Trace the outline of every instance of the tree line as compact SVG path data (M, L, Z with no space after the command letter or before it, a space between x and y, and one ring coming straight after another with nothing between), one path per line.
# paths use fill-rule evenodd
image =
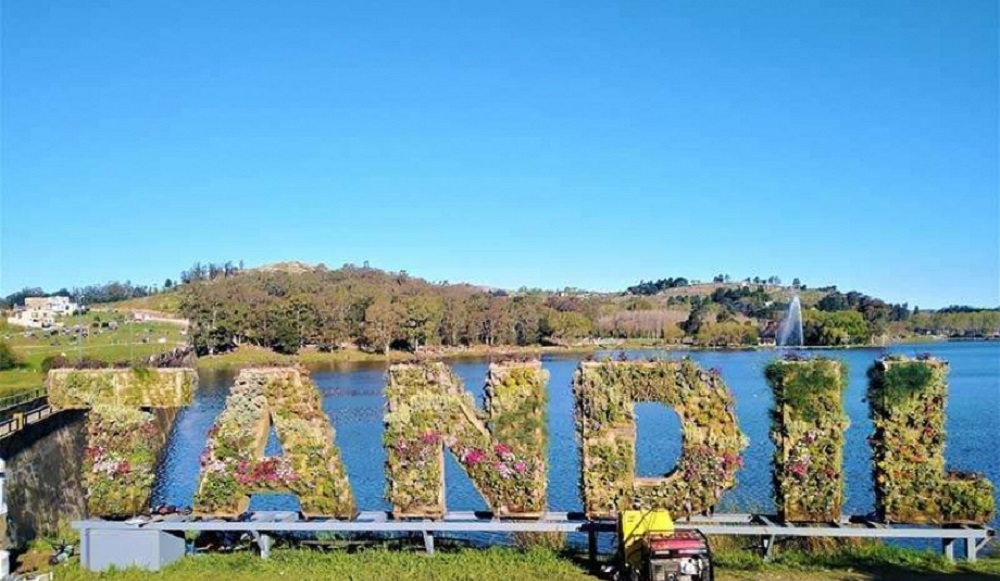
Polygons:
M532 293L524 294L484 290L465 284L435 284L401 273L394 273L348 264L336 271L321 267L305 272L251 270L233 276L179 286L181 313L192 321L194 347L200 355L223 352L243 344L261 345L283 353L293 353L306 344L328 351L348 344L383 353L393 348L415 350L429 346L524 345L570 341L591 335L600 305L584 297Z

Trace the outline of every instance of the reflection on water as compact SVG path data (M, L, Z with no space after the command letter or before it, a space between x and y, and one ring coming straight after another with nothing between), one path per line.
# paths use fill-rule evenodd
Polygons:
M927 351L951 361L946 453L949 467L985 472L1000 489L1000 457L994 450L1000 427L998 363L1000 359L1000 343L939 343L927 345L893 347L889 351L912 355L918 351ZM316 368L312 376L323 396L323 407L332 420L339 446L360 510L385 510L382 435L384 365L370 364ZM726 493L719 511L773 511L770 475L772 447L768 437L770 396L762 370L775 355L772 351L661 353L647 351L630 354L636 357L689 355L705 368L718 367L735 397L739 424L750 440L736 488ZM179 414L158 473L152 503L190 506L197 485L199 460L210 426L222 409L233 373L203 371L194 403ZM558 511L580 510L579 479L579 452L573 420L572 374L582 356L562 355L544 357L543 364L549 372L549 508ZM865 401L866 369L881 352L875 349L819 352L846 361L851 372L844 406L852 421L846 437L845 459L846 493L845 511L858 515L873 511L870 453L865 437L872 432ZM644 475L667 471L679 453L680 435L676 414L654 405L637 405L639 436L637 443L638 473ZM452 458L446 464L447 504L450 510L481 510L486 506ZM452 362L453 367L480 404L487 363L483 360ZM291 495L255 495L251 509L296 510L297 502ZM272 434L267 453L279 453L278 444Z

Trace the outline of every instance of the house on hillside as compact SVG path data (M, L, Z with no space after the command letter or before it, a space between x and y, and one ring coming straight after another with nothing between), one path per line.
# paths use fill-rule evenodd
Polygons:
M12 315L6 318L9 324L32 328L48 328L56 326L56 318L77 313L81 310L79 305L71 301L68 297L55 296L53 297L29 297L25 299L25 305L14 309Z

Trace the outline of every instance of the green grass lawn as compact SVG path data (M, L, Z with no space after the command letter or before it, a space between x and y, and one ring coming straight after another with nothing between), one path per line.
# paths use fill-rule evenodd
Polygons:
M256 555L245 553L224 555L216 554L185 558L156 576L144 571L130 570L99 575L83 571L75 564L58 569L56 579L76 580L99 579L122 580L158 579L180 581L224 578L229 581L276 579L318 579L363 581L380 580L404 581L423 580L455 581L460 580L491 581L514 581L528 579L543 579L547 581L584 581L593 579L581 565L545 550L522 552L510 549L492 548L483 550L469 549L452 552L440 552L433 556L412 552L373 550L350 554L341 552L327 553L298 550L279 550L272 553L271 559L263 561Z
M224 578L228 581L259 580L279 578L349 580L390 579L394 581L442 580L510 581L528 579L552 581L598 579L588 569L582 555L557 553L547 549L522 550L495 547L487 549L449 549L430 556L421 552L375 549L353 553L290 549L274 550L269 561L263 561L255 553L207 554L185 558L156 574L135 570L114 571L101 574L85 572L75 563L57 567L56 579L78 580L101 579L128 581L148 578L175 581ZM800 551L788 551L778 556L774 562L766 563L758 554L735 550L720 551L716 559L718 581L847 581L906 580L997 581L1000 577L1000 559L986 558L975 564L949 563L935 553L901 549L872 544L831 553L813 554Z
M0 323L0 338L9 344L22 361L18 368L0 372L0 396L10 395L41 386L45 380L40 363L48 356L63 355L73 361L85 356L109 362L128 361L139 361L144 357L172 350L187 341L187 336L182 334L182 326L165 323L149 322L132 322L129 313L93 312L61 319L68 329L80 324L87 328L88 336L51 334L47 331L26 328ZM115 320L119 327L113 331L107 328L94 329L93 324Z

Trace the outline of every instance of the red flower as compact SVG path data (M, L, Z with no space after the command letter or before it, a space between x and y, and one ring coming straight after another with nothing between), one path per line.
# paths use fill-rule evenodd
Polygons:
M512 453L512 449L508 446L502 443L499 443L494 446L494 452L498 455L503 455Z

